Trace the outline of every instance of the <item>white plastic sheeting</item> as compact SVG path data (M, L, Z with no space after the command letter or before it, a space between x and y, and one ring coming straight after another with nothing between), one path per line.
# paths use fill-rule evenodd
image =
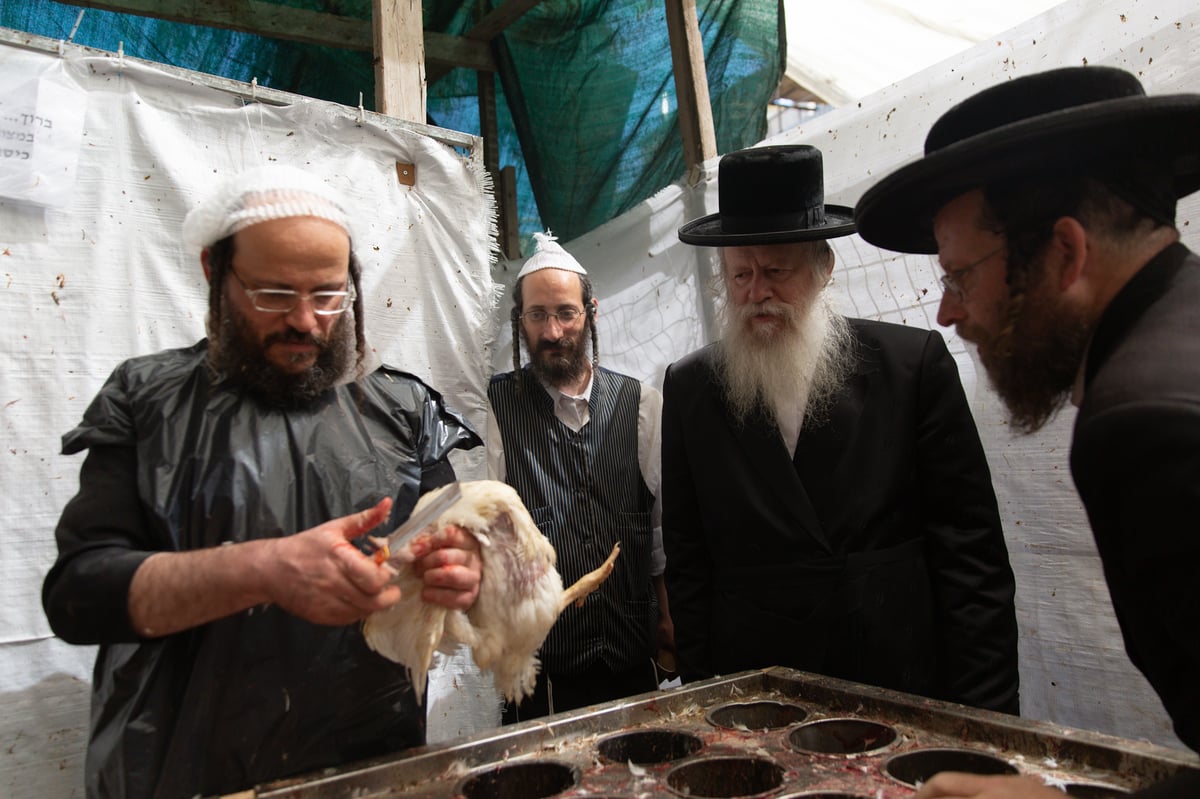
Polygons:
M371 340L387 360L426 377L477 425L482 422L485 382L492 369L512 368L506 324L494 348L490 333L507 314L508 299L493 313L486 245L491 206L481 194L474 167L442 145L369 115L361 127L351 110L310 102L279 110L243 102L183 79L103 58L75 58L71 48L62 68L87 89L87 115L75 198L68 209L44 211L0 201L0 309L4 319L0 360L0 510L4 510L0 563L0 796L79 796L90 649L67 646L48 636L38 600L41 577L53 558L51 533L60 508L73 491L79 460L58 456L59 442L114 364L126 356L190 342L203 333L204 287L199 269L178 248L178 224L211 175L273 158L313 166L361 202L368 233L358 244L366 265ZM956 354L990 458L1017 577L1024 715L1126 736L1173 744L1168 722L1153 694L1124 656L1090 536L1066 467L1072 412L1033 438L1013 439L968 350L945 330ZM979 88L1018 75L1062 65L1107 64L1135 70L1152 93L1194 91L1200 80L1196 49L1200 12L1181 0L1073 0L948 60L776 139L816 144L825 152L828 199L850 205L879 177L918 155L932 118ZM678 243L677 226L718 206L715 161L698 187L673 186L589 235L565 244L590 272L600 297L601 362L660 386L666 365L712 339L711 252ZM854 237L839 241L835 289L847 313L933 328L940 287L931 258L884 253ZM453 716L431 695L430 723L465 733L494 717L493 700L460 659L452 664L447 694L474 701L474 719ZM1187 244L1200 247L1200 196L1180 204L1179 222ZM0 70L43 70L47 60L13 48L0 48ZM390 176L396 159L417 162L417 187L401 189ZM494 271L495 281L511 284L516 263Z
M897 80L903 79L925 68L957 54L1054 6L1059 0L907 0L895 3L889 0L840 0L836 2L814 2L810 0L785 0L787 50L785 75L835 106L846 105Z
M32 157L10 157L51 167L31 178L36 182L57 182L70 166L61 158L42 158L35 146L77 159L65 197L47 195L42 206L9 199L22 187L0 182L0 274L0 453L0 737L0 796L82 796L82 759L93 648L68 646L53 638L40 607L40 584L55 555L53 531L60 510L76 489L81 458L59 456L61 435L73 427L110 371L125 357L193 343L203 335L208 291L196 253L181 250L181 218L217 180L247 168L279 161L312 170L349 198L354 210L355 248L362 262L367 336L382 360L424 378L482 431L495 306L491 245L495 210L475 138L263 90L258 99L291 104L248 103L231 92L208 87L197 75L67 48L63 56L0 44L0 132L0 157L27 145ZM494 691L462 665L447 699L471 698L481 707L497 707ZM450 725L451 734L473 730L449 709L435 684L431 694L431 726ZM463 477L484 475L482 449L455 461ZM400 183L396 164L415 165L415 186ZM68 120L85 108L83 130L72 133ZM17 182L30 176L8 167Z
M973 356L951 330L943 330L957 359L989 457L1017 582L1023 715L1181 747L1156 696L1125 656L1088 526L1071 481L1067 460L1074 410L1068 408L1048 427L1033 437L1013 437L994 395L977 372ZM931 122L954 103L987 86L1024 74L1067 65L1105 64L1136 72L1150 93L1194 92L1200 83L1200 64L1195 43L1200 32L1200 13L1193 3L1176 0L1073 0L939 64L764 143L811 143L824 151L827 201L851 205L879 178L920 155ZM601 362L659 386L667 364L711 339L713 251L679 244L675 229L686 220L717 210L716 162L708 165L705 183L693 188L675 184L625 215L566 245L591 274L599 299ZM834 241L838 262L832 289L847 314L933 328L941 291L933 258L883 252L854 236ZM1200 247L1200 194L1179 205L1178 223L1187 245ZM497 368L511 368L504 333L497 349Z

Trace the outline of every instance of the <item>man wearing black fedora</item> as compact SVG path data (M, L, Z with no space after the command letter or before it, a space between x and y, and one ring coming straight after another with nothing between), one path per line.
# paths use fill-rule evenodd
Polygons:
M1200 752L1200 526L1200 259L1181 244L1174 220L1176 199L1200 189L1200 94L1147 96L1134 75L1108 67L1074 67L1025 76L982 91L944 113L926 138L924 158L891 174L864 194L854 212L862 237L883 248L937 254L946 275L938 320L978 345L980 358L1018 428L1036 431L1069 400L1078 407L1070 454L1071 472L1090 520L1127 653L1158 693L1182 742ZM1062 796L1027 782L944 775L929 782L918 796ZM1199 771L1150 789L1154 796L1200 796Z
M662 498L667 587L675 626L677 659L685 680L777 664L1010 713L1019 710L1013 579L984 453L952 358L938 332L845 317L833 312L824 294L835 261L827 240L854 232L851 209L824 204L821 153L808 145L748 149L726 155L719 164L719 212L683 225L678 234L685 243L719 248L723 337L669 367L664 384Z

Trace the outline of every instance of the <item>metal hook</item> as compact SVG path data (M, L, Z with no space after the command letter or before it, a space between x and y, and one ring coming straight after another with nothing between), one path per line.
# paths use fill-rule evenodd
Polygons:
M363 104L363 92L359 91L358 116L358 124L361 125L365 122L365 112Z
M257 102L257 96L256 98L258 84L257 83L257 78L256 76L252 78L251 85L251 98L252 102Z
M118 63L119 69L123 70L124 64L124 60L123 41L119 41L117 54L118 56Z

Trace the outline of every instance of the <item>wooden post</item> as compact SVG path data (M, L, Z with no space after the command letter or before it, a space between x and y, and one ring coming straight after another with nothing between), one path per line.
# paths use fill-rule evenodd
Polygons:
M515 169L511 167L499 168L497 105L494 73L479 71L477 75L481 135L484 140L484 164L491 176L497 210L498 248L505 258L511 260L520 258L519 238L515 178Z
M521 258L519 227L519 219L517 199L517 183L514 165L507 165L500 170L497 190L500 197L501 218L499 228L501 250L508 259L513 260Z
M487 170L495 176L499 169L497 99L493 72L476 72L480 126L480 134L484 141L484 162Z
M392 117L423 124L427 122L426 105L425 60L422 12L420 0L372 0L376 88L376 110Z
M695 0L664 0L665 4L678 106L678 115L689 185L695 185L700 179L702 162L717 156L715 136L703 51L703 44L700 34Z

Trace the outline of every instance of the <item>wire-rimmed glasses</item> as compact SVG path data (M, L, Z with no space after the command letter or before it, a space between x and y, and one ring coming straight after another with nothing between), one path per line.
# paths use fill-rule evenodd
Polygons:
M287 313L295 309L301 302L308 301L316 315L326 316L341 314L348 309L354 298L353 285L346 290L326 290L307 293L302 293L288 289L250 289L232 267L231 272L238 281L254 308L259 311L271 313Z
M562 326L569 326L579 319L584 313L582 309L568 307L561 309L556 312L551 312L540 309L527 312L521 314L520 318L534 324L546 324L550 318L555 318Z
M947 272L939 278L945 292L951 294L960 303L965 301L967 293L966 288L963 284L964 279L978 266L1004 250L1005 246L1001 245L975 261L951 273Z

